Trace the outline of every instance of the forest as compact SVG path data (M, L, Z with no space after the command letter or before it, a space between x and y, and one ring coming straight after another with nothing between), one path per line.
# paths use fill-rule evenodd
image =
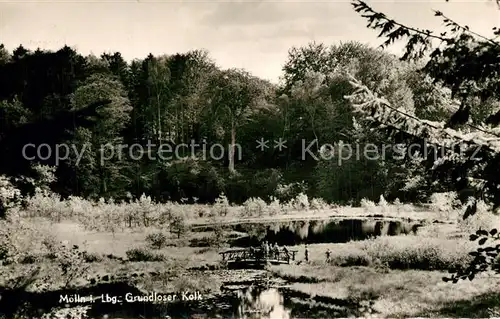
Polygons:
M378 150L394 142L365 123L362 115L357 114L345 96L355 92L348 75L353 76L405 112L425 120L446 121L460 104L447 86L435 84L430 76L420 71L423 62L408 62L377 48L355 42L337 44L311 43L307 46L290 48L279 85L260 79L241 69L222 70L204 49L125 61L119 51L85 56L66 46L55 52L41 50L29 51L21 45L11 52L0 46L0 112L3 155L1 169L9 176L39 176L41 167L54 173L51 189L65 197L72 195L93 199L104 198L126 199L147 194L157 201L212 202L223 192L231 202L241 203L250 198L287 200L301 193L338 204L357 203L362 199L378 200L380 196L408 202L423 201L435 190L425 185L414 187L415 166L395 154L395 147L388 147L389 152L373 157L359 154L367 145ZM492 98L474 110L473 120L480 123L491 113L499 100ZM167 158L159 155L158 145L180 151ZM110 102L98 107L93 114L82 112L88 105L103 100ZM222 145L222 155L207 156L213 145ZM358 149L358 156L346 156L347 147ZM270 141L266 148L256 149L260 140ZM281 150L273 146L273 140L285 142ZM178 147L193 144L197 148ZM319 156L326 151L332 152L327 156ZM115 150L122 146L121 154Z

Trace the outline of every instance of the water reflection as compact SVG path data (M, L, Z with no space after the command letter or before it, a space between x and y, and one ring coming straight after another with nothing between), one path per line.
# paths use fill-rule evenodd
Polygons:
M272 288L264 289L248 288L246 289L237 291L237 295L240 302L237 311L237 318L261 318L284 319L290 319L290 310L286 309L284 303L284 298L277 288Z
M281 245L296 245L306 243L340 243L347 242L351 240L362 240L383 235L395 236L395 235L415 233L420 225L418 222L408 222L392 220L373 220L351 219L344 219L342 220L321 220L278 222L266 224L261 223L236 225L232 226L233 230L246 233L248 236L238 238L232 241L232 246L246 247L257 245L263 240L271 242L275 242Z

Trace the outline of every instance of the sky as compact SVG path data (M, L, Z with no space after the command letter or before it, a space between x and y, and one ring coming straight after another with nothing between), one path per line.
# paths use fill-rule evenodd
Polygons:
M378 32L366 28L366 21L354 11L349 1L194 1L164 1L128 0L32 1L0 1L0 41L10 50L22 44L25 48L57 50L66 44L75 48L83 55L120 51L126 60L146 57L150 52L155 55L185 52L194 49L206 49L221 68L244 68L257 76L276 82L279 78L290 48L305 45L313 41L329 45L352 40L378 46L384 41L377 37ZM431 10L440 10L455 21L465 24L478 33L489 35L492 27L500 26L500 11L491 0L449 1L440 0L426 1L380 1L366 1L375 9L407 25L433 30L442 29L442 22ZM388 50L399 55L403 46L401 42Z

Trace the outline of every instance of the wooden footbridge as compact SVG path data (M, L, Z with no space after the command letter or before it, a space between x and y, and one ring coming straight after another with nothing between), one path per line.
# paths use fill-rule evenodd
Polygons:
M228 263L228 265L253 266L262 266L267 263L276 264L289 264L293 261L295 261L297 250L285 250L281 249L278 251L271 251L266 255L264 250L261 248L250 248L246 249L231 249L219 253L222 255L222 259Z

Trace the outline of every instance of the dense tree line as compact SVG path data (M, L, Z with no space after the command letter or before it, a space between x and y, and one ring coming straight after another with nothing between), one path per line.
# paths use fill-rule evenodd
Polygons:
M37 129L28 133L38 137L37 146L45 142L52 146L53 154L46 159L35 158L32 162L58 167L52 189L64 195L124 198L146 193L158 200L197 199L202 202L212 201L222 192L233 202L241 202L251 197L270 198L282 184L298 183L289 191L306 192L311 196L341 203L367 198L376 200L381 195L408 201L426 199L422 191L404 188L419 169L395 159L391 150L383 158L371 159L361 155L339 161L340 143L365 146L371 143L380 146L393 142L384 133L372 130L355 111L345 96L354 92L347 73L353 76L403 111L427 120L444 121L452 114L457 103L450 88L434 83L429 75L419 72L421 65L416 62L402 62L398 58L383 51L354 42L329 46L314 43L291 49L283 67L282 83L275 85L239 69L223 70L211 59L207 51L197 50L171 55L153 56L126 62L119 52L85 56L66 46L55 52L39 50L32 52L20 46L11 53L0 45L0 135L3 141L20 129L30 127ZM2 149L2 171L11 176L32 174L17 153L24 145ZM176 158L162 159L158 145L174 147L195 142L196 158ZM84 122L75 112L103 99L109 101L93 114L86 114ZM224 145L224 156L218 160L209 157L208 152L214 144ZM68 155L57 161L54 152L57 143L67 143L69 150L61 148ZM73 114L59 125L33 123L51 123L46 120L64 113ZM112 146L142 144L142 149L122 148L121 153ZM281 139L287 143L281 151L273 147L273 140ZM320 146L336 143L337 147L331 159L324 155L333 150ZM256 140L270 140L263 152L257 149ZM181 147L179 156L184 157L193 154L189 147ZM475 121L481 122L488 114L478 111L474 113ZM34 156L35 148L31 148L28 156Z

